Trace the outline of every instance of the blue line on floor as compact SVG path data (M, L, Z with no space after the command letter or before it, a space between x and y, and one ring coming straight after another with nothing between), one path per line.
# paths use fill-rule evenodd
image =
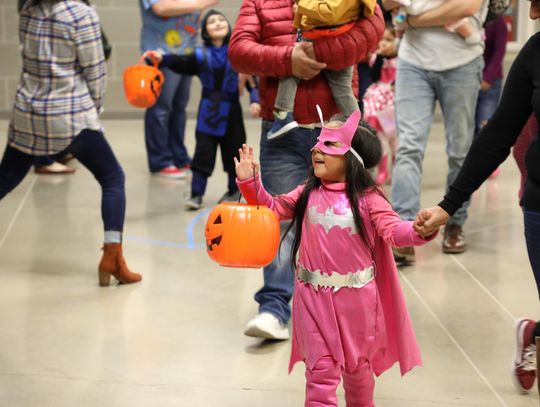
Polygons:
M202 211L196 216L192 219L192 220L188 225L186 229L186 233L188 241L188 247L194 249L196 245L195 242L193 234L193 230L198 221L202 218L206 218L209 213L211 210L211 208ZM206 245L202 245L203 248Z
M136 241L152 245L167 247L179 248L198 249L205 248L205 243L196 243L193 232L196 225L201 218L205 218L212 209L206 209L197 214L186 227L185 231L187 239L187 243L178 243L147 238L147 237L129 235L124 237L126 241Z

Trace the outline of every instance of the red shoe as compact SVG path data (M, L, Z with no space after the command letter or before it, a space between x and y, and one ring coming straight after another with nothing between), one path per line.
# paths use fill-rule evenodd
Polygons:
M494 178L498 177L498 176L500 173L500 167L498 167L489 177L490 179L494 179Z
M514 359L512 365L512 372L515 384L522 393L528 393L533 386L536 378L536 348L535 344L532 340L532 335L536 325L536 322L530 319L523 318L516 321L515 325L516 331L516 349Z
M169 166L155 173L154 174L161 177L172 179L183 179L187 178L189 169L189 167L178 168L174 166Z

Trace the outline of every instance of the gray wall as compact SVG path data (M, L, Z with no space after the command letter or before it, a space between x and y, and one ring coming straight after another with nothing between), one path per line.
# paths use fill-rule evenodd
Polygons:
M124 68L137 62L139 56L139 34L141 23L139 11L138 0L90 0L96 5L104 29L113 46L113 52L108 64L108 87L105 105L105 117L121 117L140 116L142 111L131 107L124 101L122 83L122 73ZM18 47L18 29L17 0L0 0L0 115L6 116L11 109L20 71L20 57ZM234 25L242 0L221 0L221 4L217 8L222 11ZM193 82L188 111L192 117L196 111L200 92L199 82L197 78Z

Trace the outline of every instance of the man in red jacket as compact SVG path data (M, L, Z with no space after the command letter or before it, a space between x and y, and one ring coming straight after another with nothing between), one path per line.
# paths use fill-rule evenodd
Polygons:
M320 131L316 105L320 105L326 120L338 112L325 77L319 73L323 69L340 70L364 60L376 47L383 33L384 25L381 11L378 7L373 18L359 18L352 29L338 36L319 39L312 43L296 43L296 35L293 25L293 0L244 0L229 43L229 58L237 71L260 77L261 115L263 119L260 146L260 159L262 179L266 189L273 195L288 192L304 181L311 164L311 150ZM290 316L289 302L292 296L294 277L290 259L292 237L290 233L282 245L279 254L272 263L264 268L264 286L254 296L259 305L259 314L247 324L245 334L249 336L282 340L290 338L287 326ZM267 134L272 125L274 104L280 77L294 76L301 79L295 98L294 117L300 126L291 131L284 137L268 140ZM352 85L357 89L355 74Z

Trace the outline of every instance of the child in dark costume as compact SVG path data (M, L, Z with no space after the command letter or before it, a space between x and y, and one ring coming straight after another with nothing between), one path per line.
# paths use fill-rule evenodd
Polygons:
M235 181L236 177L233 158L246 139L242 110L239 100L238 75L233 69L227 57L229 39L231 34L231 26L221 12L210 9L201 20L201 35L205 45L196 48L191 55L162 55L155 51L147 51L144 56L159 62L161 67L165 67L184 75L198 75L202 84L202 94L198 114L196 132L196 147L191 165L192 173L191 197L185 204L186 210L198 210L202 205L202 201L206 188L208 177L212 174L216 158L217 147L220 146L223 166L228 175L228 188L219 202L239 200L239 193ZM250 111L256 118L260 109L258 90L247 86L250 93Z

